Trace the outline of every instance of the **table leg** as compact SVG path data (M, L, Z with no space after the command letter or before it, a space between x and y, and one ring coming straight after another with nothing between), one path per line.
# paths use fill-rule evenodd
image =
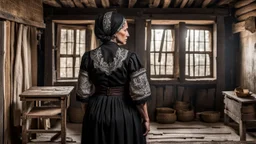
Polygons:
M27 110L27 104L25 100L23 103L22 101L22 144L27 144L28 142L27 127L27 120L26 116Z
M62 144L66 144L66 98L61 98L61 116L62 114L61 123L61 142Z
M246 127L245 122L244 122L241 120L240 119L239 125L239 129L240 141L245 141L246 139Z
M224 124L227 125L228 125L229 121L229 116L228 115L224 113Z

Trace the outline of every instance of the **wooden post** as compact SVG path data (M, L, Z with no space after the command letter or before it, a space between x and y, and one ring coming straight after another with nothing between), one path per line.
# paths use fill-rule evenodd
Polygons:
M4 122L3 124L4 120L4 75L5 71L3 71L2 73L1 71L0 78L0 143L3 143L4 137L3 138L4 131L3 133L4 126ZM5 37L6 29L5 25L6 25L4 21L0 21L0 36L1 34L0 41L0 68L1 70L5 70L4 68L5 52L5 46L6 48L5 41L6 43Z
M186 31L186 27L184 22L180 22L179 25L178 34L178 38L179 48L178 46L179 52L179 72L180 82L184 82L185 80L185 61L186 63L185 58L185 48L186 44L185 46Z
M135 19L135 51L141 60L142 62L142 64L146 65L145 52L145 26L146 22L145 19L141 18L139 18L139 17Z
M53 46L54 38L53 39L54 32L54 23L51 21L47 21L46 23L45 40L45 44L44 55L45 59L44 70L45 79L44 80L44 85L47 86L52 86L53 84L53 75L54 67L53 54L54 44Z
M222 16L217 16L217 52L217 61L216 59L217 65L217 76L216 93L216 110L222 112L223 112L223 107L224 109L223 102L223 97L222 92L225 88L225 28L224 17Z

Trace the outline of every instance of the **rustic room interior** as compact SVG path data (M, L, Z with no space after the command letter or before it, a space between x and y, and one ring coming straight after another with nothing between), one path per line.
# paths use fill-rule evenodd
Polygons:
M151 122L151 130L147 138L149 144L163 143L233 143L253 143L256 139L254 134L256 123L255 107L256 101L256 43L256 26L255 22L256 12L256 0L250 0L21 0L0 0L0 139L0 143L6 144L31 143L39 143L43 141L59 143L80 143L80 137L83 114L80 103L76 101L75 94L80 63L83 53L93 49L100 45L94 34L94 21L98 14L108 11L116 11L122 14L127 18L130 36L128 42L124 47L137 53L146 68L151 87L152 97L148 104L148 109ZM249 93L238 96L240 91Z

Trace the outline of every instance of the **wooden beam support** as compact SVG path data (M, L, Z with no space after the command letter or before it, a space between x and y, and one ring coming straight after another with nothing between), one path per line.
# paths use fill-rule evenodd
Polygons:
M250 17L246 20L232 25L233 33L236 33L241 32L247 30L251 32L252 33L254 33L256 30L255 17Z
M250 17L256 17L256 10L255 10L253 11L252 11L248 13L242 15L237 18L238 21L242 21L248 19Z
M60 4L55 0L43 0L43 3L54 7L62 7L61 4Z
M204 2L202 4L202 8L206 8L209 4L213 2L213 0L204 0Z
M160 0L153 0L153 2L149 4L149 7L152 8L157 8L159 6L160 2Z
M189 7L190 8L194 1L195 0L189 0L186 7Z
M223 98L222 91L225 90L226 85L225 80L225 27L224 16L217 16L217 24L215 25L216 27L217 35L215 36L217 40L216 47L217 45L217 58L213 58L216 59L217 67L217 73L216 71L217 76L216 93L215 106L216 104L216 110L222 112L223 114L223 109L224 107L223 102Z
M109 0L101 0L101 5L102 3L103 8L109 8L110 7L110 3Z
M179 6L182 2L182 0L175 0L174 6L175 8Z
M252 11L256 10L256 3L253 3L249 4L237 10L236 9L235 16L239 16L247 13Z
M0 43L0 69L3 71L0 74L0 143L4 143L4 111L4 97L5 97L4 92L5 84L4 86L5 80L4 82L5 68L5 55L6 49L5 51L6 43L5 35L6 33L6 23L4 21L0 21L0 36L1 34Z
M64 5L62 6L69 7L73 7L71 8L75 7L75 6L72 0L60 0L60 2Z
M204 0L195 0L194 7L196 8L201 7Z
M183 0L180 6L180 8L184 8L186 5L188 1L189 0Z
M164 0L163 4L163 8L168 8L172 0Z
M186 43L185 39L187 34L186 33L186 24L184 22L180 22L178 28L178 41L179 57L179 79L181 83L184 83L185 81L185 69L186 65L185 67L186 60L185 55Z
M128 8L133 8L137 1L138 0L129 0Z
M218 6L228 4L232 2L233 1L235 0L222 0L220 1L219 1L217 5L220 5Z
M135 20L135 50L137 53L139 57L142 61L142 62L144 65L146 61L145 57L146 53L145 48L145 41L144 43L145 37L145 32L146 20L141 18L138 18L138 16Z
M80 8L84 8L84 6L81 2L80 0L73 0L74 3L76 7Z
M81 0L81 2L85 4L88 8L97 8L96 2L93 0Z
M234 8L240 8L249 4L253 2L255 2L255 0L241 0L237 2L234 6Z

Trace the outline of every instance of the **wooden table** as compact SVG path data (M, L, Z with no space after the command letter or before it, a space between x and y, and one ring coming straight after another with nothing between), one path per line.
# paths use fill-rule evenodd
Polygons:
M69 104L68 102L68 98L70 94L74 88L73 86L51 86L49 87L32 87L21 94L20 95L20 99L23 103L22 112L22 144L27 144L28 142L28 134L33 133L60 133L61 135L61 142L62 144L66 144L66 116L67 108ZM28 119L32 119L33 118L52 118L61 119L61 130L55 130L35 129L29 129L28 126ZM59 101L60 103L60 107L52 107L38 106L34 106L34 101Z
M229 118L231 118L236 122L239 124L239 130L240 140L242 141L246 141L246 123L249 122L256 122L255 113L256 95L254 94L251 96L244 98L237 97L235 93L232 91L223 91L224 99L224 105L225 103L224 112L224 123L227 124L229 123ZM246 113L245 114L244 109L249 106L252 106L253 108L253 109L251 113Z

